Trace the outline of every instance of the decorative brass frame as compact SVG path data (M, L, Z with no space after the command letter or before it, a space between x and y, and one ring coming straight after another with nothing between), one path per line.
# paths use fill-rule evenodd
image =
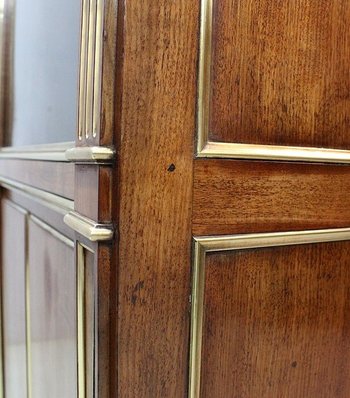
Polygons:
M261 145L237 143L215 142L209 140L210 95L212 54L213 4L214 0L201 0L201 13L200 36L198 84L197 117L197 157L202 158L234 158L251 159L274 160L319 162L350 163L350 150L342 150L323 148L303 147L268 145Z
M82 140L85 135L86 140L91 137L95 138L99 132L100 124L100 119L102 72L103 36L104 24L104 18L105 0L83 0L82 5L81 45L80 66L79 91L78 128L78 140Z
M190 344L189 385L188 398L200 398L200 392L201 354L202 346L202 333L204 314L205 270L206 253L250 249L257 248L307 244L350 240L350 228L342 228L340 229L332 229L288 232L268 233L248 234L224 236L202 237L195 237L193 247L192 291L191 300L191 321Z
M114 234L113 227L111 224L105 224L97 223L94 221L75 212L69 212L64 218L65 225L66 223L69 227L89 240L93 242L100 241L107 241L112 239Z

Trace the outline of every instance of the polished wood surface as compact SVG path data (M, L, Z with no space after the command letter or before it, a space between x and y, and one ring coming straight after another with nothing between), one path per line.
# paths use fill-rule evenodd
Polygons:
M193 229L194 235L210 235L255 232L280 231L345 227L350 226L350 202L347 194L350 190L350 170L349 166L266 162L256 162L221 160L196 160L194 171Z
M101 222L110 223L112 219L112 186L113 170L110 166L82 165L76 165L76 172L75 183L76 189L75 206L81 214L91 219Z
M0 159L0 177L4 177L13 180L38 188L69 199L74 200L74 165L66 162L51 162L27 160L7 159Z
M346 0L321 0L317 1L305 0L292 1L264 0L251 1L213 0L212 65L210 113L210 139L215 141L343 148L350 149L349 120L350 107L349 94L350 86L349 63L350 51L349 47L350 33L347 25L350 17L350 3Z
M29 274L30 331L31 385L33 397L50 397L54 398L69 397L77 397L77 334L76 325L77 321L76 314L76 271L74 262L75 254L71 243L66 243L65 238L53 234L31 217L28 224L28 252Z
M147 0L140 2L127 1L119 3L123 17L123 86L121 106L120 145L119 165L120 169L120 203L119 207L118 344L118 397L185 397L187 388L189 312L191 237L190 227L192 184L193 132L195 128L195 103L196 47L198 27L198 2L176 2Z
M349 376L350 337L349 298L350 274L349 264L350 242L338 242L211 254L207 254L203 336L201 397L231 398L310 397L348 397L350 389Z
M4 375L4 392L6 397L27 398L27 364L26 337L26 299L25 295L26 265L26 213L11 202L2 198L1 205L1 216L2 220L1 229L1 235L2 239L1 246L2 282L2 323L3 345Z

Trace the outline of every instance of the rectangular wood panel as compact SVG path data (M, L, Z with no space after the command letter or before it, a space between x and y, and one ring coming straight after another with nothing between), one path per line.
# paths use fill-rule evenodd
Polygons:
M350 149L350 97L350 80L349 67L350 55L348 22L350 18L350 3L346 0L321 0L317 1L303 0L290 1L268 0L245 1L219 0L204 0L204 4L213 1L212 30L206 40L205 47L212 40L210 81L206 81L209 91L209 138L213 141L240 143L327 147Z
M255 162L220 160L196 160L194 172L193 229L194 235L230 234L235 233L332 228L350 226L350 168L346 166L334 165L281 163L273 162Z
M203 339L201 369L201 397L227 398L314 397L348 397L350 393L350 369L348 365L350 358L350 270L348 265L350 242L337 242L252 250L233 251L224 253L208 253L205 262L204 319L202 333Z
M12 159L0 159L0 177L4 177L11 180L15 180L24 184L70 199L74 200L74 165L66 162L52 162Z
M27 398L27 369L26 332L26 299L25 295L26 277L26 241L25 237L26 233L26 213L20 209L9 201L3 199L1 203L1 211L2 223L1 230L2 242L1 246L2 282L2 302L3 322L2 329L3 333L4 363L4 388L6 397Z
M69 397L77 397L77 372L76 285L75 256L72 242L31 216L29 223L28 238L30 317L31 386L33 397L50 397L54 398Z

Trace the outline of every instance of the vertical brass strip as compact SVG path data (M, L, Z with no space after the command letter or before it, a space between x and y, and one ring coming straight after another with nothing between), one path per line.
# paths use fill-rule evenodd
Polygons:
M27 376L27 398L32 398L32 384L31 351L31 333L30 310L30 275L29 252L29 220L26 216L25 227L25 284L26 310L26 346Z
M201 14L200 39L199 64L198 87L198 96L197 125L198 131L197 152L200 153L205 146L209 138L209 117L210 95L211 65L212 39L212 18L213 0L201 0Z
M200 394L200 384L201 362L203 313L204 288L205 284L205 251L199 242L194 242L194 251L192 284L191 307L190 355L190 361L189 366L190 370L189 381L189 398L199 398Z
M79 86L79 100L78 123L78 139L82 140L84 134L85 128L86 106L86 93L87 71L88 40L89 22L89 14L90 4L89 0L83 0L82 5L82 16L81 39L80 69Z
M94 81L95 59L96 32L97 1L97 0L90 0L89 21L88 47L87 66L87 73L86 96L86 126L85 131L87 140L92 132L93 116Z
M85 263L84 248L77 242L77 332L78 366L78 398L85 398L86 387L85 372L85 345L84 310L84 300L85 292L84 294L85 282Z
M96 34L95 55L94 87L93 115L93 137L95 138L99 131L100 118L101 98L102 69L102 55L103 41L104 19L104 0L97 0Z

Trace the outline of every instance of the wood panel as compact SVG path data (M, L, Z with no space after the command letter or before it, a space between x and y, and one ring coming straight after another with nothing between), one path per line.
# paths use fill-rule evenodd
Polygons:
M193 235L208 235L253 232L313 229L340 227L346 227L350 225L350 203L349 199L350 185L350 170L349 166L310 164L304 164L210 160L196 160L194 176L193 223Z
M350 358L350 270L349 266L350 242L338 242L221 253L207 254L206 261L202 362L201 397L231 398L310 397L348 397L350 393L350 369L348 365Z
M350 58L350 33L348 27L350 16L350 3L346 0L322 0L318 1L302 0L291 1L267 0L247 1L213 0L212 65L210 91L210 139L215 141L343 148L350 149L350 102L349 98L350 86L349 62Z
M18 181L25 184L35 187L69 199L74 200L74 165L66 162L51 162L27 160L5 159L0 159L0 176Z
M147 0L141 2L135 1L119 2L123 35L123 59L120 127L116 128L120 133L120 204L116 206L120 215L119 231L118 352L118 387L120 397L185 397L187 386L189 315L188 309L191 237L190 228L192 184L193 134L195 127L195 87L198 20L198 2L180 1L176 2Z
M53 226L57 231L73 240L74 240L74 232L64 223L63 218L65 214L67 214L68 209L63 209L57 206L55 206L37 198L33 197L18 190L4 189L3 192L3 197L7 198L16 204L25 209L31 214L37 217L46 223Z
M2 304L3 322L2 329L3 333L4 363L4 388L6 397L27 398L27 375L26 326L26 299L25 295L26 277L26 214L10 201L2 199L1 204L1 216L2 220L1 229L2 243L1 241L2 287Z
M31 216L29 223L28 236L30 323L31 386L33 397L50 397L54 398L69 397L77 397L77 349L76 345L77 335L76 322L76 281L75 258L72 242Z
M112 219L112 174L113 170L111 166L81 165L76 165L76 175L75 179L76 183L75 209L79 209L79 213L98 222L110 223Z

